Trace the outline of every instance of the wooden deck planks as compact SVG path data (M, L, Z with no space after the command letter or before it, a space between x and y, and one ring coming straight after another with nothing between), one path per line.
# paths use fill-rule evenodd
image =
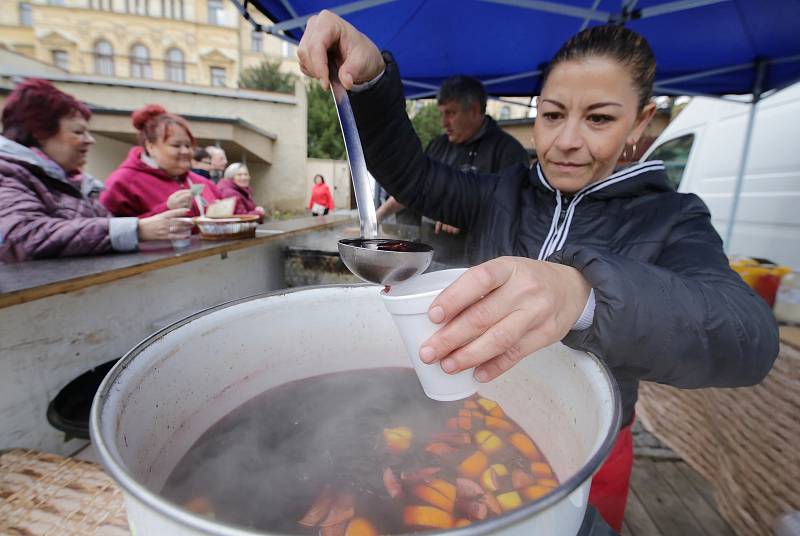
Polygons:
M715 510L708 483L683 462L663 461L656 461L637 456L631 479L631 486L622 536L733 536L733 532Z

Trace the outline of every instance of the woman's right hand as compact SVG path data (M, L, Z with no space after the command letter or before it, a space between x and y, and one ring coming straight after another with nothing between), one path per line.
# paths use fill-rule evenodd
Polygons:
M145 218L140 219L138 223L138 233L139 241L162 240L167 240L185 238L185 233L187 229L191 229L193 225L191 222L178 220L176 218L188 216L189 210L185 208L179 208L171 210Z
M170 195L167 200L167 208L172 209L190 209L192 205L193 200L191 192L189 189L181 189Z
M307 75L321 81L323 88L327 90L329 86L328 52L331 51L340 65L338 75L343 86L348 90L355 84L368 82L380 74L386 67L379 50L372 41L350 24L335 14L326 9L308 19L306 29L298 49L298 56L301 70Z

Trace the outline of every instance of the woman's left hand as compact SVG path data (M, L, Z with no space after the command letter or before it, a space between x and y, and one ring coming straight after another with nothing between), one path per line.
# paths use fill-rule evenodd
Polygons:
M454 373L476 366L475 377L480 382L490 381L512 367L524 357L563 338L579 318L587 302L591 287L578 270L569 266L517 257L501 257L471 268L441 293L431 305L428 312L430 320L437 324L447 323L422 345L419 357L426 363L440 362L445 372Z

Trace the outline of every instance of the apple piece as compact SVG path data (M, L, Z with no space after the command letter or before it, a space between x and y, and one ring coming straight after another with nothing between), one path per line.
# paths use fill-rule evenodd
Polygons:
M519 507L522 505L522 500L518 492L514 491L503 493L497 496L497 500L500 504L503 511L510 511Z
M355 516L355 512L354 505L355 501L353 495L345 493L335 497L331 505L330 510L325 518L319 525L321 527L331 526L341 524L348 521Z
M469 400L469 399L464 402L463 407L466 409L473 410L478 410L480 406L473 400Z
M551 478L549 479L541 479L537 480L536 484L550 488L554 488L558 486L558 484L557 480Z
M437 528L446 529L453 527L454 522L452 515L438 508L431 506L405 506L403 513L404 524L415 527Z
M505 414L501 407L499 405L489 410L489 415L498 418L505 418Z
M485 417L485 423L486 427L492 430L497 430L507 432L513 431L514 427L510 422L506 420L501 418L495 417L489 415Z
M519 489L534 485L535 482L533 477L524 471L520 469L514 469L512 472L512 487L515 489Z
M475 442L482 451L488 454L492 454L497 452L503 448L503 441L495 433L488 430L480 430L474 434Z
M345 536L378 536L378 532L371 522L364 518L359 517L355 517L348 524L345 532Z
M458 510L471 519L477 521L483 521L488 515L488 506L484 503L474 499L473 500L459 499L456 504Z
M464 410L460 410L457 419L458 428L462 430L469 431L472 429L472 417L469 411Z
M475 481L465 478L458 477L456 480L457 497L465 499L473 499L479 497L484 494L484 489Z
M434 442L429 444L425 447L425 451L438 456L442 457L446 457L451 455L457 452L457 450L446 443L442 442Z
M547 463L541 462L532 462L530 465L532 474L539 479L552 479L553 475L552 471L550 467Z
M303 517L298 523L305 526L312 527L316 526L324 519L328 516L333 502L333 495L328 487L326 487L321 494L317 497Z
M409 471L402 471L399 478L403 481L412 482L423 481L427 482L433 479L434 475L440 472L442 468L436 467L426 467Z
M490 493L487 493L478 500L483 503L488 507L489 511L496 515L500 515L503 511L501 506L496 497Z
M429 484L429 486L437 491L449 500L449 501L454 502L456 498L457 494L457 490L456 486L445 480L441 479L433 479Z
M183 508L194 513L202 515L213 513L213 506L211 502L208 498L202 496L198 496L188 501L183 504Z
M540 498L550 492L554 488L538 485L533 485L524 488L520 491L524 497L529 500L535 500Z
M345 531L348 523L344 522L339 524L324 527L320 527L319 536L346 536Z
M542 459L541 455L538 449L530 438L525 434L517 432L510 435L509 438L509 442L522 454L531 461Z
M468 526L472 523L467 519L463 518L460 518L455 521L454 526L455 528L459 528Z
M478 478L488 465L488 459L482 451L478 450L463 460L459 466L459 472L464 476L473 480Z
M387 450L393 454L401 454L410 448L411 442L413 435L412 431L408 427L402 426L394 428L384 429L383 432Z
M383 482L388 494L393 498L402 497L403 495L403 491L402 487L392 469L389 467L383 472Z

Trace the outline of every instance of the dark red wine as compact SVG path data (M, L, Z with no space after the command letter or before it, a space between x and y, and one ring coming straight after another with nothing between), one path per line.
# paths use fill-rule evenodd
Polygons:
M353 239L343 239L339 241L346 245L373 250L403 252L429 252L434 251L432 247L423 243L394 239L372 239L357 238Z

